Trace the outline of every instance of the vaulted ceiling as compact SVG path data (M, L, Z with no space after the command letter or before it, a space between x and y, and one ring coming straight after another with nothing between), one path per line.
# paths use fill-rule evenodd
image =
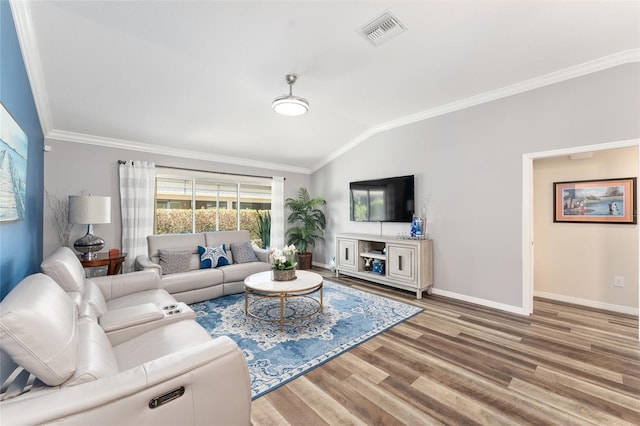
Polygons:
M640 1L181 1L12 1L12 8L45 135L52 138L302 172L313 171L346 150L379 131L628 62L640 62ZM357 31L387 10L395 14L408 30L376 47ZM284 76L292 72L299 76L292 92L310 101L310 113L300 117L280 117L271 108L272 99L289 91Z

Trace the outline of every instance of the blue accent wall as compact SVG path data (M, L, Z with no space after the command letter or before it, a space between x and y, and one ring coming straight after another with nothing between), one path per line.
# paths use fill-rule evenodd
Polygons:
M44 158L43 153L44 139L31 89L20 48L10 6L8 0L0 0L0 100L22 129L27 135L29 144L28 153L26 203L26 217L22 221L0 222L0 298L2 298L26 276L39 271L43 253L43 192Z

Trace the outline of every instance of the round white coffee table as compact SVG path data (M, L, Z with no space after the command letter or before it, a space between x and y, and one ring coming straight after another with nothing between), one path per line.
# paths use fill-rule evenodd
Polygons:
M267 271L258 273L251 275L244 280L245 294L245 314L256 319L267 321L279 322L281 332L283 328L284 321L292 321L307 318L323 310L323 279L321 275L308 271L300 270L296 272L296 279L288 281L276 281L272 280L272 271ZM293 298L305 298L309 300L313 303L317 303L317 308L307 315L286 318L284 317L285 305L286 301ZM275 298L279 299L280 305L279 319L265 318L267 317L257 315L251 309L253 304L267 298ZM311 296L315 293L320 293L317 298ZM249 300L252 295L252 301Z

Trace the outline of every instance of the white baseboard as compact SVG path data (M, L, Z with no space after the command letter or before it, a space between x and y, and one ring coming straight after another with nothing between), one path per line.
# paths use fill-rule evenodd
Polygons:
M606 310L625 314L637 316L639 315L639 309L625 306L611 304L585 299L578 298L552 293L534 291L534 296L553 300L568 303L589 307L593 308Z
M325 269L330 270L330 265L325 264L316 262L312 262L312 266L313 266Z
M533 296L569 303L626 314L639 316L639 309L625 306L610 304L584 299L550 293L535 291ZM491 308L521 315L529 316L522 307L504 304L488 300L435 288L432 289L433 294L451 298ZM329 270L331 266L321 263L313 262L313 266L319 267Z
M452 292L436 288L432 288L432 294L438 295L479 305L516 314L529 316L529 314L521 307L508 305L492 301Z
M479 305L521 315L529 316L522 307L512 306L474 297L469 296L434 288L432 288L432 293L438 295ZM313 262L313 266L322 267L320 268L330 269L329 265Z

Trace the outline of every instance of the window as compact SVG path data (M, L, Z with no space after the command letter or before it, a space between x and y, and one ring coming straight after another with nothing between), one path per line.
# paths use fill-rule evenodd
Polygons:
M263 212L271 210L271 179L236 175L230 175L156 167L156 208L154 226L155 234L176 233L184 233L231 230L250 230L252 240L260 246L258 230L258 211Z

